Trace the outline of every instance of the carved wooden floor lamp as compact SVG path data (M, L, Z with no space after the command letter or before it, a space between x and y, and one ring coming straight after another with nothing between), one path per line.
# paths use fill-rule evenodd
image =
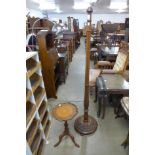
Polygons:
M92 116L88 115L89 101L89 75L90 59L90 42L91 26L91 16L93 11L92 7L90 7L87 9L88 17L88 21L87 19L88 25L86 29L86 59L85 76L85 86L84 103L84 115L78 117L75 121L75 122L74 126L76 131L82 135L87 135L95 132L97 128L98 125L96 121Z

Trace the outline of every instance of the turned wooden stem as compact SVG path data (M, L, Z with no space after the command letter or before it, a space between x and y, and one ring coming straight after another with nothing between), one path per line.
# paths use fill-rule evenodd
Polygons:
M86 31L86 58L85 73L85 86L84 101L84 122L88 122L88 116L89 100L89 76L90 60L90 40L91 26L87 26Z

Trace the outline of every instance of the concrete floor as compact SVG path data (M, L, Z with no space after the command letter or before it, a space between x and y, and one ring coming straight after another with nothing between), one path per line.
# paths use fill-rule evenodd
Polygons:
M78 114L73 120L69 121L69 125L70 131L75 137L76 142L80 145L80 148L76 148L69 137L64 137L64 138L58 147L55 148L53 145L58 141L58 136L62 133L64 129L63 122L60 122L52 118L52 123L49 135L47 145L46 143L44 148L43 155L128 155L129 153L128 147L125 149L120 146L121 142L125 139L128 131L128 121L123 118L114 119L115 116L113 112L113 107L108 106L106 110L106 114L104 119L98 118L96 114L97 109L97 105L93 102L94 98L94 93L90 98L89 114L97 119L98 125L97 131L94 134L86 136L80 136L74 129L74 121L78 116L83 114L83 103L84 93L85 59L85 45L84 38L82 38L80 47L77 50L73 57L73 60L69 66L69 74L67 78L66 83L61 85L58 89L57 93L58 99L49 99L49 109L51 110L56 104L68 101L73 103L77 105L78 109Z

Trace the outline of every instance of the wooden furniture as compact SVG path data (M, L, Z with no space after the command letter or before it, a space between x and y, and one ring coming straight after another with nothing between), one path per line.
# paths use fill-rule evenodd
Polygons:
M59 57L58 58L58 53L56 49L55 47L54 49L54 36L52 32L46 30L42 30L38 32L37 37L39 48L39 57L41 61L42 65L42 69L43 77L44 80L47 97L49 98L54 97L52 98L57 98L56 93L56 88L58 84L59 78L59 66L57 64Z
M120 105L118 109L117 114L115 118L122 117L124 117L128 119L129 117L129 97L123 97L120 102ZM121 144L121 147L122 145L125 149L129 144L129 131L125 139Z
M96 80L96 84L95 99L95 103L98 99L98 110L97 115L99 118L101 111L101 104L103 109L102 118L104 118L105 112L105 106L108 101L108 96L112 94L116 95L115 100L113 100L114 104L114 111L116 114L116 109L118 106L119 101L120 99L120 95L122 98L122 94L124 97L124 95L128 96L129 92L129 84L121 75L117 74L106 74L99 76Z
M59 50L59 46L62 50L64 47L63 48L60 46L66 46L67 47L68 57L68 61L71 62L72 60L74 48L73 50L73 42L72 38L63 38L63 36L57 36L55 39L56 44L56 48L58 45L58 52Z
M74 32L63 32L63 39L70 39L72 43L72 47L73 51L72 49L73 53L75 53L75 51L76 47L75 49L76 43L76 33Z
M60 82L64 82L65 83L67 75L68 75L68 58L67 51L63 53L58 53L59 58L60 72Z
M68 61L67 59L68 63L69 64L71 60L71 54L69 48L69 41L64 42L66 41L62 42L64 41L62 41L56 46L58 50L58 53L66 53L67 55Z
M42 18L41 20L41 18L37 18L28 16L27 18L26 25L26 34L28 34L32 33L33 30L33 33L37 34L39 31L44 29L45 30L51 30L53 26L53 23L47 19Z
M114 46L110 47L101 45L98 47L99 51L98 49L98 53L97 57L94 58L96 62L98 61L102 61L100 60L105 61L115 62L119 51L119 46Z
M38 57L38 53L36 52L27 52L26 55L26 155L40 155L43 150L45 142L47 141L49 131L51 124L51 117L49 114L49 110L47 104L47 99L44 86L41 69L41 64Z
M68 61L71 62L72 62L73 52L73 43L72 39L62 39L61 42L67 46L68 57Z
M80 44L80 35L79 24L79 20L72 17L67 17L68 21L68 29L69 31L68 32L64 32L65 34L66 36L66 34L69 35L74 35L75 47L76 50Z
M112 73L110 72L117 73L123 73L125 71L129 61L129 50L128 43L124 42L121 42L117 56L115 63L111 63L108 61L98 61L95 67L96 68L98 68L105 69L101 72L104 73L109 73L107 72ZM115 47L115 49L118 49L118 47ZM113 70L108 70L108 69L112 69Z
M121 105L124 110L124 111L129 117L129 97L123 97L121 100Z
M124 76L124 74L128 65L129 59L128 59L129 57L128 52L119 51L118 54L117 59L116 57L116 61L115 63L108 61L98 61L97 65L95 65L95 68L97 69L90 69L89 76L89 84L90 88L91 88L95 87L96 83L96 79L99 75L106 74L120 74Z
M76 131L82 135L86 135L94 133L96 130L98 125L97 122L92 116L88 115L89 103L89 75L90 59L90 38L91 30L91 26L89 26L87 27L86 38L86 60L85 77L85 84L84 101L84 115L80 116L75 120L74 127ZM91 24L91 21L90 22Z
M59 145L62 140L63 137L67 135L68 136L69 136L77 148L78 147L80 146L75 142L74 136L70 134L68 126L68 122L67 121L72 119L77 113L78 112L77 107L73 104L68 102L66 103L61 103L54 107L52 111L52 114L55 119L59 121L64 121L64 125L65 129L63 133L63 135L62 133L59 137L59 141L54 145L55 147Z
M101 42L107 44L107 43L110 44L108 43L115 45L119 44L121 40L122 41L123 41L125 36L125 28L124 23L115 23L111 24L111 23L109 24L103 24L101 25L102 29L100 33L101 37L102 42L101 40Z
M124 111L129 118L129 97L123 97L121 100L121 105L124 110ZM122 145L125 149L129 144L129 131L125 139L121 144L121 147Z
M125 30L123 31L123 30L118 32L112 33L108 33L107 35L112 38L112 42L114 45L120 43L122 41L124 41L125 37Z
M100 31L104 31L103 30L107 32L108 33L113 33L117 31L119 26L120 26L120 30L121 30L125 29L123 25L123 23L114 23L112 24L101 24L102 30Z
M96 48L91 48L90 51L90 59L93 60L96 52L97 53L98 53L98 49Z

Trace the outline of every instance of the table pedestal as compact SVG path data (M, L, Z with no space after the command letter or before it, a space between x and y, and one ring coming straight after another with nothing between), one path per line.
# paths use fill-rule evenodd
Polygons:
M89 116L88 115L88 120L86 123L84 120L84 116L82 115L83 116L79 116L75 121L74 126L75 130L83 136L84 135L86 135L94 133L96 130L98 125L96 121L93 117Z
M68 136L70 137L72 141L75 145L76 147L80 147L75 141L74 136L71 134L70 134L67 121L65 121L64 125L65 129L63 133L59 136L59 141L53 146L56 147L61 143L59 142L61 142L63 137L67 135Z

